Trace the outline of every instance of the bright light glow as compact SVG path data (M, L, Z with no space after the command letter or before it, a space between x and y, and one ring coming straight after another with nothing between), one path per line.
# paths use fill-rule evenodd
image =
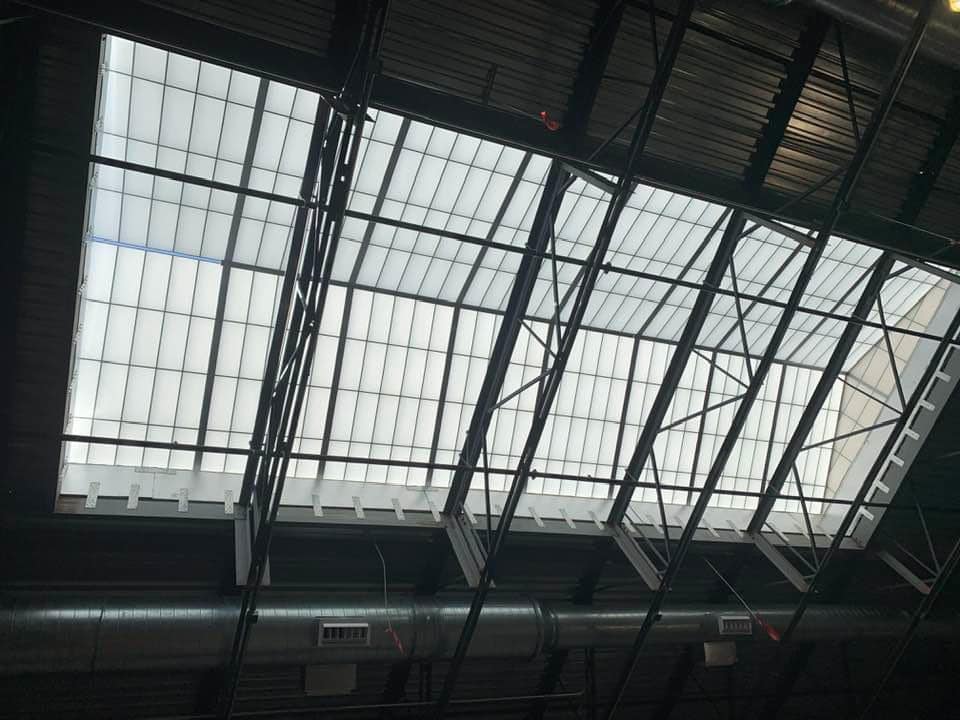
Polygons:
M960 12L960 0L949 0L949 6L951 11L956 12Z
M91 181L90 222L68 424L69 433L191 444L205 425L207 446L248 447L294 213L291 208L102 166ZM328 453L362 459L350 464L294 459L290 478L424 486L427 470L366 464L368 458L456 464L522 255L348 218L344 225L295 452L319 454L328 415L332 416ZM533 464L547 473L621 479L698 290L652 279L702 281L717 243L708 239L723 207L640 184L629 200L610 247L611 270L598 279ZM396 116L371 110L349 203L352 209L370 214L383 190L379 215L521 247L526 243L549 164L549 159ZM238 183L250 136L260 79L115 38L107 38L96 146L102 155ZM780 320L780 306L744 303L744 331L732 296L716 299L671 406L654 448L660 477L667 503L688 504L702 485L759 357ZM720 489L757 491L779 459L845 323L801 312L791 326L720 482ZM250 172L251 187L289 196L298 192L318 96L270 81ZM805 255L791 238L760 228L739 243L733 260L740 292L786 302ZM801 304L848 317L880 251L845 240L830 242ZM560 297L571 287L596 238L609 196L578 180L564 198L556 224ZM543 264L502 391L502 398L541 375L554 304L552 263ZM536 384L494 411L488 438L491 465L515 468L532 421ZM68 443L67 463L192 469L193 452ZM911 269L885 284L885 321L925 329L912 311L933 289L937 279ZM888 361L880 329L865 328L843 370L885 399L894 390L892 378L870 364ZM837 383L806 441L811 445L836 436L847 412L855 429L876 421L883 403L851 410L847 386ZM816 513L841 451L828 444L803 452L795 469ZM536 478L529 482L529 493L606 499L605 483ZM244 456L204 453L199 469L219 473L242 473ZM713 506L752 509L756 499L719 494ZM905 363L915 348L897 336L894 351ZM452 473L438 470L430 479L435 487L447 487ZM344 355L336 393L331 392L337 353ZM493 490L502 490L511 478L492 474ZM656 492L643 489L635 499L653 502ZM208 416L200 418L203 397L210 397ZM696 413L728 400L704 417ZM638 479L652 483L650 466ZM799 512L795 502L777 508Z

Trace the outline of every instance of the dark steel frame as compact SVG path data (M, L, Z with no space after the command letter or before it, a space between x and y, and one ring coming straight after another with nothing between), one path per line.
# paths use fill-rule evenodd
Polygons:
M594 247L584 266L579 288L568 316L565 330L561 331L561 305L557 291L556 265L553 270L557 348L553 364L546 373L538 391L532 423L493 539L490 543L481 576L437 702L437 717L442 717L451 699L484 603L494 577L497 560L528 478L535 453L594 286L603 266L605 255L620 216L632 191L632 181L653 126L695 4L694 0L682 0L648 92L645 104L631 141L626 166L608 203L607 210ZM485 440L489 412L502 390L503 379L520 326L519 319L536 275L528 269L518 275L475 411L458 471L451 486L445 510L447 514L460 513L477 458ZM531 236L543 243L552 235L553 216L546 211L558 202L565 188L560 176L561 170L555 160L543 194L547 201L547 209L541 203ZM522 308L515 305L521 300L525 300Z
M743 401L738 408L727 434L715 458L696 503L687 521L674 554L663 575L660 588L653 594L647 614L635 640L630 658L621 675L615 696L607 714L607 720L613 718L625 694L645 641L656 620L667 593L680 567L713 492L744 426L754 401L760 390L825 246L850 198L860 176L874 149L884 124L916 55L926 30L934 4L933 0L927 0L921 6L906 45L899 55L895 69L883 92L861 141L845 173L827 216L824 220L792 291L788 303L757 367ZM838 532L835 540L838 544L846 534Z
M317 208L309 219L309 237L306 241L309 208L301 206L296 215L287 264L243 482L237 521L250 524L250 563L242 591L239 615L218 712L226 720L232 716L248 641L257 619L257 598L264 579L271 540L312 367L314 351L357 158L372 87L372 73L379 57L387 11L387 2L375 0L367 5L365 22L358 29L355 61L340 94L319 101L301 188L301 198L311 198L316 192L324 209Z

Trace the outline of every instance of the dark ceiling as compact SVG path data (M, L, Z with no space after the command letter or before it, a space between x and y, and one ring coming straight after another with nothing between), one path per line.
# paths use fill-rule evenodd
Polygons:
M68 593L234 594L232 529L227 524L51 518L74 312L101 30L109 30L311 87L336 88L353 47L342 6L334 0L91 2L37 0L4 4L3 43L3 155L9 191L2 194L4 339L12 371L3 387L7 443L2 534L2 593L12 596ZM554 155L583 159L639 106L654 68L649 6L641 2L611 3L405 0L392 3L374 100L377 105ZM654 126L641 172L647 181L770 213L851 157L855 143L834 26L798 2L782 8L757 0L716 0L699 4ZM635 716L686 718L853 718L885 669L890 643L865 640L779 648L771 643L745 647L733 669L706 669L700 648L664 647L645 651L624 705ZM960 254L940 236L954 237L960 212L960 151L952 146L960 125L960 86L955 72L920 58L910 74L840 229L859 239L960 267ZM0 680L0 717L161 717L210 713L219 675L175 671L16 677ZM643 603L647 595L622 557L587 539L557 541L514 537L498 578L497 593L525 593L546 601L567 599L600 556L608 557L593 603ZM271 552L273 592L380 592L380 569L368 531L283 527ZM942 558L955 540L960 499L951 460L960 404L950 401L895 502L912 506L911 486L925 508L935 549ZM707 554L751 601L792 603L797 595L756 550L717 545L694 549L668 602L730 602L730 596L700 560ZM958 648L944 640L912 646L886 691L877 717L950 717ZM420 532L379 531L376 537L386 548L391 592L413 592L439 561L442 593L461 595L467 591L443 539ZM385 712L309 711L317 702L303 696L300 667L251 668L244 676L238 707L240 717L383 717ZM866 602L913 610L920 596L869 553L846 553L834 567L822 601ZM854 106L862 129L897 54L894 44L844 25L843 32ZM458 699L536 695L544 676L545 658L523 663L469 662L458 687ZM555 688L570 697L544 707L548 717L594 717L595 707L584 681L585 657L571 654ZM585 51L613 10L622 15L588 119L572 113L584 103ZM927 550L916 512L888 510L874 544L896 541L919 555ZM448 714L481 717L534 717L535 700L452 704ZM383 702L392 667L363 665L353 704ZM789 122L777 128L780 99L812 39L818 41ZM595 654L598 703L606 702L626 654L612 651ZM788 218L816 226L836 187L835 182L789 209ZM390 699L416 701L424 692L419 667ZM662 0L655 7L658 42L665 39L676 3ZM954 581L941 597L936 614L955 617L960 597ZM615 143L597 161L604 170L622 166L623 146ZM562 120L562 129L550 133L536 117L543 110ZM758 173L758 157L772 149L769 173ZM430 669L434 688L443 683L443 663ZM395 717L422 717L416 707L396 712ZM898 225L877 216L915 223L923 230Z

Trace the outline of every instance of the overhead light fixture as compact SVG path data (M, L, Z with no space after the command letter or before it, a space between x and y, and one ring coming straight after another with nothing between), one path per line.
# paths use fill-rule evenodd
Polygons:
M960 0L949 0L949 7L952 12L960 12Z

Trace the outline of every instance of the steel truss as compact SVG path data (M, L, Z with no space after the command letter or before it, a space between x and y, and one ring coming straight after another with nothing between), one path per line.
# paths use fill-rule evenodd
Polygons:
M239 615L219 708L220 717L231 718L248 642L257 617L257 597L265 576L273 528L279 508L311 370L320 320L322 316L372 88L372 72L379 56L387 7L385 3L370 2L354 62L340 92L319 102L301 185L301 204L296 214L289 253L242 486L237 521L251 548ZM309 205L315 197L317 206L311 213Z
M645 641L658 617L661 606L690 546L695 531L703 518L707 505L744 426L753 404L761 388L822 253L875 147L882 128L915 57L927 26L934 2L927 0L921 7L906 47L901 51L895 70L882 94L869 124L846 171L826 217L806 258L784 310L762 357L752 373L752 378L707 476L692 512L686 523L673 555L662 574L660 585L651 599L647 614L635 640L630 657L620 677L614 699L607 712L607 719L613 718L625 694ZM837 533L834 541L838 546L846 531ZM623 516L611 514L611 522L618 522Z
M632 192L632 181L654 122L695 3L691 0L683 0L678 10L631 141L626 166L608 203L607 210L595 244L578 277L570 286L567 298L577 289L564 326L565 301L560 300L556 259L550 259L554 302L554 317L550 324L547 345L552 337L557 345L550 365L550 352L544 352L544 370L538 388L532 422L493 539L489 541L479 581L462 631L437 702L437 716L442 717L451 699L484 603L494 578L496 563L531 470L531 466L592 292L604 263L605 256L619 218ZM493 352L445 507L446 516L459 516L463 511L463 505L477 461L485 445L490 416L503 389L503 381L521 325L520 320L528 301L541 264L525 256L516 280ZM568 184L569 175L556 160L551 167L528 244L545 249L549 240L555 248L554 223L557 209Z
M664 554L649 580L656 592L607 717L614 715L646 637L713 493L761 498L749 529L762 551L769 552L760 534L776 500L798 500L803 506L813 558L812 576L798 578L806 589L782 640L788 643L822 577L822 573L863 508L894 506L865 500L932 377L960 330L960 315L943 337L887 326L880 306L881 323L867 319L896 260L957 281L955 276L918 261L885 253L872 270L852 317L801 307L799 303L825 244L858 180L923 34L931 2L921 10L910 42L845 175L828 217L816 238L805 237L771 220L735 212L729 218L704 282L675 281L605 263L604 255L620 213L633 187L633 178L694 4L684 0L668 39L631 145L626 171L615 185L582 168L553 161L526 248L496 244L493 230L482 239L394 220L345 209L370 90L370 69L376 65L386 8L378 5L367 22L354 74L341 94L319 107L299 198L291 198L232 185L97 156L91 161L238 193L238 218L243 197L250 196L297 206L290 257L284 272L280 303L240 499L242 519L252 539L249 566L223 700L222 715L231 715L249 634L256 619L257 594L264 579L271 536L290 458L329 460L456 470L444 513L462 527L463 504L474 472L512 475L510 491L494 535L488 538L471 608L436 707L441 716L449 703L482 607L494 577L496 564L528 477L552 477L607 483L618 492L608 520L614 532L632 540L622 527L635 488L657 489L659 509L663 518L662 490L695 492L695 488L661 484L652 450L676 388L691 353L704 358L696 341L716 295L734 297L737 317L727 336L739 330L749 377L742 395L729 402L743 401L678 542L671 543L664 519ZM429 463L349 458L331 455L327 446L318 456L292 451L341 224L345 216L435 234L482 247L524 254L459 462L454 466L435 463L445 389L441 396ZM700 290L623 480L576 477L532 470L531 463L599 272L609 271L669 284L669 292L647 322L647 326L676 287ZM816 445L803 444L862 327L881 327L889 355L891 332L939 341L934 360L910 399L900 389L900 417L857 432L894 424L888 442L855 499L816 499L849 507L840 529L823 552L817 548L798 477L796 495L784 493L799 453ZM793 316L798 312L846 321L846 326L785 453L762 493L717 489L717 482ZM806 247L808 255L788 303L739 293L732 259L738 241L753 230L744 224L749 219L795 238L799 244L785 265ZM612 196L596 245L585 261L557 254L553 226L561 201L574 176L602 186ZM525 316L535 281L547 261L552 272L555 311L546 338L535 337L545 350L543 372L532 383L504 395L503 381L520 331L535 335ZM538 385L534 419L517 469L491 468L485 459L485 437L493 411L514 395ZM793 71L755 160L771 161L829 24L818 15L804 34ZM914 576L926 595L877 690L878 694L960 558L960 542L941 565L933 551L933 579ZM783 309L781 319L763 355L755 359L746 343L745 318L758 303ZM206 446L202 430L196 446L65 435L61 439L177 449L245 454L249 451ZM557 263L579 264L581 272L562 301L558 293ZM603 566L601 560L579 597L588 602ZM704 416L721 405L709 403L709 384L703 408L679 422ZM630 393L626 393L615 457L619 456ZM652 463L654 483L637 480L646 462ZM545 677L537 703L545 703L554 684ZM907 578L910 571L892 556L888 563ZM634 374L641 331L635 337L630 377ZM355 289L362 251L347 287ZM558 676L565 659L557 657L550 667ZM693 256L699 256L720 227L720 223ZM727 271L734 290L719 287ZM716 364L716 351L709 370L729 374ZM391 181L388 168L378 202ZM455 305L462 309L468 282ZM334 413L331 399L325 442ZM932 182L927 176L919 183L927 192ZM403 141L398 139L390 169ZM292 314L289 331L281 321ZM256 145L253 129L248 156ZM226 257L224 268L239 266ZM955 126L947 147L957 138ZM453 320L451 346L457 329Z

